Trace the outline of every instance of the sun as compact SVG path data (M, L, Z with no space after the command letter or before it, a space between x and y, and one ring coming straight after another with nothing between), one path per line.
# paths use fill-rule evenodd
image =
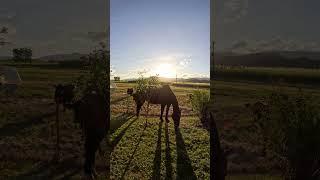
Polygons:
M172 64L168 63L160 63L162 64L158 64L155 68L154 72L155 74L159 74L160 77L170 78L174 78L176 75L176 70L174 66Z

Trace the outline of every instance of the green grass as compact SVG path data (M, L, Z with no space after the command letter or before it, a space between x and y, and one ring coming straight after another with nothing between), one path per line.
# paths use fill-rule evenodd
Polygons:
M153 105L149 111L148 126L145 126L146 116L145 111L142 111L139 119L134 116L134 103L131 96L121 101L111 105L111 109L113 117L111 122L112 130L111 141L113 145L111 157L111 179L118 179L124 176L129 179L156 179L160 178L185 179L192 176L199 179L209 179L209 133L201 127L200 121L190 109L187 94L193 91L195 88L185 87L172 87L174 92L177 96L180 105L182 110L182 115L180 129L177 133L174 129L172 119L170 123L160 122L159 117L160 109L159 105ZM111 95L111 101L116 101L116 99L121 99L127 96L125 93L127 88L135 86L131 83L117 83L118 89ZM129 114L125 113L127 109L127 104L129 104Z
M63 178L80 179L83 161L83 143L81 139L79 128L72 121L72 112L63 113L62 134L62 162L56 165L50 161L53 156L55 144L55 134L51 135L54 122L53 84L70 82L81 73L81 70L73 69L61 69L54 65L43 64L37 63L33 65L19 65L18 70L23 82L19 88L16 97L7 99L2 96L0 98L0 157L0 179L17 178L25 179L30 176L44 178ZM131 83L118 83L118 89L111 95L111 101L124 98L111 107L112 114L110 139L112 146L108 148L106 143L102 143L105 153L103 157L97 156L97 169L102 179L107 173L109 158L110 162L111 176L114 180L124 175L129 179L145 179L156 177L164 178L168 176L183 179L185 175L194 175L201 179L209 179L209 136L207 131L202 128L188 100L188 94L199 88L194 85L171 86L177 97L182 110L180 133L175 132L171 121L166 128L164 121L159 131L159 106L152 106L148 121L149 125L145 128L144 110L139 119L129 114L134 112L134 104L131 97L127 98L126 89L135 85ZM249 110L244 107L245 103L258 101L272 91L272 85L270 81L265 81L265 77L275 74L273 78L283 76L288 78L302 76L302 79L296 82L288 82L282 87L284 91L292 92L296 90L295 86L301 86L306 92L311 93L320 98L319 88L311 83L303 85L303 78L318 78L318 72L314 70L290 69L285 69L251 68L249 74L256 71L258 78L248 79L237 74L233 74L212 82L214 89L213 93L215 116L220 133L223 147L231 148L233 152L228 158L228 179L282 179L272 174L280 174L277 170L277 162L264 158L260 154L261 148L258 141L253 138L257 135L248 131L247 127L251 122L252 116ZM128 106L129 113L125 114ZM259 74L269 74L264 76ZM209 85L205 85L207 90Z

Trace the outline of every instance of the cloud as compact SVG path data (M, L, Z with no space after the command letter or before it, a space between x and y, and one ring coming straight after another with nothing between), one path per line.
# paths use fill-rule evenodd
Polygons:
M293 39L287 39L279 37L275 37L268 40L260 40L252 41L242 40L234 42L229 50L233 52L242 53L252 53L256 52L275 51L320 51L320 44L313 42L301 41Z
M249 4L249 0L227 0L224 2L223 13L223 20L225 23L229 23L234 22L244 17L248 14Z

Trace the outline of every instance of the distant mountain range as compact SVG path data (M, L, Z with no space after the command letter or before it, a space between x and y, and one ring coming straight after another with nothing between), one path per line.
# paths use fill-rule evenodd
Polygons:
M190 78L171 78L159 77L159 80L162 82L176 82L176 80L179 82L189 82L204 83L208 83L210 82L210 78L201 78L203 77L196 78L198 77ZM138 79L136 78L130 78L128 79L122 79L128 81L134 81Z
M280 51L276 52L274 51L272 52L265 52L246 54L239 54L227 52L219 52L215 53L214 59L215 65L238 66L244 66L267 67L284 67L307 68L320 68L320 52L296 51Z
M71 53L73 54L59 54L44 56L37 58L44 61L60 61L77 60L81 60L79 59L83 56L85 56L88 54L75 53Z

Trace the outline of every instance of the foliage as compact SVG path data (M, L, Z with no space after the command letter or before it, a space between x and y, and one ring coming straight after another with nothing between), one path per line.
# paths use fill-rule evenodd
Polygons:
M267 102L269 106L268 111L259 121L261 133L265 136L267 145L271 151L272 154L281 162L285 176L292 178L307 177L311 178L311 174L315 171L316 165L318 169L320 161L318 154L320 151L320 118L319 101L311 95L307 94L300 90L295 94L290 96L280 89L275 89L267 98ZM291 177L290 173L294 173Z
M209 105L210 97L210 96L209 92L206 90L196 90L194 91L193 92L190 100L191 104L191 105L194 111L196 111L197 114L201 121L204 125L208 125L208 122L206 122L207 118L206 119L207 109Z
M143 76L144 72L139 72L139 74L140 76L136 82L136 84L135 88L138 93L142 93L143 94L147 92L150 88L154 88L159 86L160 85L159 76L160 75L152 76L148 77L150 78L146 78Z
M109 82L110 72L109 68L110 64L110 54L108 50L106 48L105 44L101 43L100 42L100 47L89 54L87 58L88 64L89 65L85 67L85 73L78 77L76 81L76 86L78 90L76 94L77 98L81 97L86 94L90 93L94 91L98 94L104 97L105 100L109 102L108 100L109 98L109 93L110 87Z
M17 62L18 61L22 61L27 62L28 59L31 64L32 56L32 49L28 48L16 48L12 50L13 56L13 60Z

